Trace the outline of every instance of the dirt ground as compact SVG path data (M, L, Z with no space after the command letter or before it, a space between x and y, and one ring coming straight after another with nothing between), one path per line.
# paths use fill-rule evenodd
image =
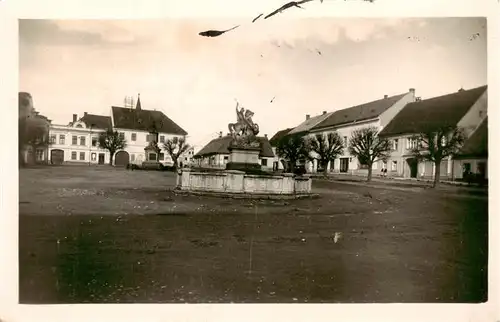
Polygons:
M280 303L327 302L331 303L368 302L481 302L487 300L488 200L486 192L453 187L434 190L423 187L380 183L336 182L314 179L313 190L321 196L317 199L277 201L239 200L177 195L170 190L176 182L171 172L133 171L104 167L63 166L20 170L19 231L20 303L125 303L129 302L156 303L227 303L231 302Z

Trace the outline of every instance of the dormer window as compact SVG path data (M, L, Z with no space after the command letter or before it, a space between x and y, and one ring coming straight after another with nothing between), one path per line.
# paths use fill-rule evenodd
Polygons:
M76 128L82 128L84 127L80 124L78 124L77 123Z

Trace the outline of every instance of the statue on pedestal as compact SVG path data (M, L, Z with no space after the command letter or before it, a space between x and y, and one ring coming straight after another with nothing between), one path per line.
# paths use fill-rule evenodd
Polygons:
M239 104L237 101L236 109L237 123L228 123L228 128L233 138L233 144L240 145L246 145L255 146L257 142L256 137L259 132L259 128L258 124L254 123L252 119L254 113L250 110L246 110L242 107L238 111Z

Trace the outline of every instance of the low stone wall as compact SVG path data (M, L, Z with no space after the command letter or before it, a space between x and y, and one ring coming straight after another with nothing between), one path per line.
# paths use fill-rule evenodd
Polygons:
M178 174L177 184L179 189L184 191L207 192L232 193L263 195L267 194L282 195L302 195L311 193L311 178L307 176L301 177L296 177L292 174L270 175L258 175L246 174L242 171L234 170L229 170L218 172L199 172L188 169L183 169L182 173Z

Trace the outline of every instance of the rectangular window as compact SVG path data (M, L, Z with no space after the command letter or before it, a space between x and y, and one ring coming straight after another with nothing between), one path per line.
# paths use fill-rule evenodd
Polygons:
M164 153L160 153L159 156L159 160L164 160L165 156L164 157Z
M136 133L132 133L131 136L131 141L136 141L137 134Z
M80 152L80 160L85 160L85 152Z
M131 154L130 157L130 159L132 162L135 161L135 154Z
M96 160L96 153L92 153L91 156L91 160L94 161Z
M57 136L55 135L50 135L49 143L51 144L55 144L57 139Z
M64 145L65 143L65 135L60 135L59 138L59 143L60 145Z
M387 161L383 161L382 165L382 169L387 169Z
M77 152L73 151L72 153L71 151L71 160L77 160Z
M78 141L78 137L76 136L72 136L72 145L77 145Z
M417 145L417 140L415 139L408 138L407 141L407 149L409 150L417 148L418 144Z
M267 162L268 160L264 158L261 160L262 167L263 166L267 166Z
M92 140L92 146L95 147L96 147L98 142L98 138L97 137L93 137Z
M173 137L172 141L173 141L174 144L177 144L179 140L179 138L177 137Z
M345 137L344 135L343 140L344 147L347 147L348 143L348 139L346 135Z
M147 142L151 142L155 141L155 136L156 138L155 134L149 134L146 136L146 140Z
M37 149L36 152L36 160L39 161L43 161L44 159L44 150L42 149Z
M154 153L149 153L149 161L156 161L156 154Z
M397 171L397 161L392 161L391 166L391 171Z
M394 139L393 142L393 149L394 151L398 151L398 139Z
M80 139L80 144L81 146L85 146L86 144L86 138L83 136L81 136Z
M165 136L164 135L160 135L159 137L159 141L160 143L164 143L165 141Z
M119 132L119 135L120 139L124 140L125 138L125 133L123 132Z

